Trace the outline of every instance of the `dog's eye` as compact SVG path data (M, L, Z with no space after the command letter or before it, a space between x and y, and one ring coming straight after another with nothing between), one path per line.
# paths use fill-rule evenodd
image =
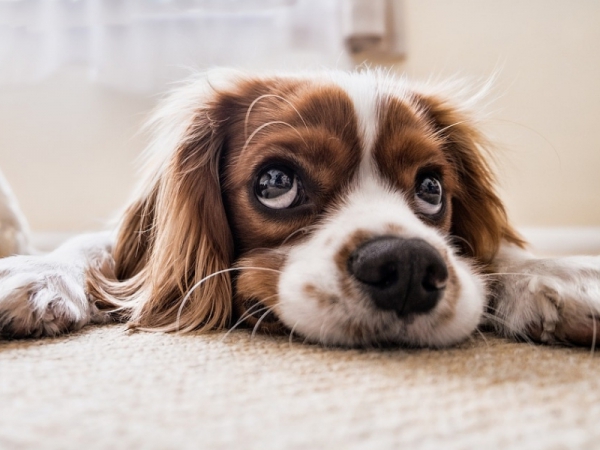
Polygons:
M442 186L440 181L436 178L432 176L425 176L417 183L415 195L418 207L421 212L428 215L433 215L438 213L442 207Z
M259 201L266 206L273 209L284 209L294 205L300 197L301 191L301 185L297 176L291 170L282 168L271 168L261 173L256 186L256 195Z

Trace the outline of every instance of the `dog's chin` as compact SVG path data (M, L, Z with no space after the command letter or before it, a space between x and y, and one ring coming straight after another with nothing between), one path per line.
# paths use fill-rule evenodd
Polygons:
M427 313L400 315L392 311L383 311L374 307L365 296L329 298L323 296L303 295L306 291L303 278L298 276L298 267L288 266L284 269L279 282L279 301L276 308L278 318L288 331L310 342L333 346L354 347L377 347L398 346L439 348L457 344L472 334L479 324L485 305L485 285L479 276L474 274L467 263L457 258L455 262L456 280L453 288L446 291L435 308Z

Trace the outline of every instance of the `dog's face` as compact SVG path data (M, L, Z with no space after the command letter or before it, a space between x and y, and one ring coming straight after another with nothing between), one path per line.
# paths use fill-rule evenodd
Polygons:
M409 92L388 93L371 77L324 80L291 80L242 86L255 94L240 93L245 103L230 110L236 114L221 164L223 193L236 246L236 267L241 269L236 278L235 297L239 315L264 328L283 326L313 341L348 345L382 342L406 342L416 344L439 344L453 342L471 332L479 321L485 298L483 284L466 261L456 257L448 239L452 222L452 200L456 193L459 175L442 137L424 110L425 105Z
M399 344L441 346L451 344L469 335L479 322L485 303L485 286L477 270L491 261L501 239L516 239L507 224L502 206L491 187L490 174L478 150L478 135L463 114L441 97L374 73L327 73L318 75L259 77L228 75L226 83L202 93L196 104L183 98L192 94L193 85L165 108L186 113L185 124L172 125L156 142L173 141L175 148L161 151L141 196L124 221L116 251L117 277L129 283L129 296L138 292L137 323L168 328L168 321L187 328L222 325L231 315L263 330L286 330L314 342L347 345ZM151 290L145 283L145 277L154 277Z

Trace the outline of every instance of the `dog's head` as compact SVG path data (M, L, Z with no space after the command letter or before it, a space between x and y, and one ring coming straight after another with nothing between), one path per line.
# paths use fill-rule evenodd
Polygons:
M375 72L351 73L328 72L306 75L255 76L232 72L213 72L175 92L162 106L151 126L156 136L149 151L148 174L122 222L115 250L116 280L95 278L96 295L126 308L133 323L141 327L188 330L224 327L239 319L261 329L290 331L311 341L347 345L390 343L439 346L454 343L471 333L479 321L485 303L485 285L478 272L492 261L501 240L520 242L509 226L501 203L493 189L490 172L480 152L480 137L466 114L438 93Z

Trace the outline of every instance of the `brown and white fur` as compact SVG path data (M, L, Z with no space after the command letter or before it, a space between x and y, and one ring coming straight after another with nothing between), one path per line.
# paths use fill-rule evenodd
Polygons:
M80 328L90 322L127 321L132 328L171 331L226 329L242 322L264 331L292 333L312 342L343 346L401 345L441 347L463 340L485 323L502 335L545 342L595 343L600 306L600 258L537 259L527 252L523 241L508 222L483 153L488 146L477 130L477 117L466 100L454 99L442 88L416 84L375 71L261 75L229 71L212 71L178 89L164 101L147 127L153 135L140 188L123 214L116 232L78 236L48 255L12 256L0 260L0 333L6 337L53 335Z

